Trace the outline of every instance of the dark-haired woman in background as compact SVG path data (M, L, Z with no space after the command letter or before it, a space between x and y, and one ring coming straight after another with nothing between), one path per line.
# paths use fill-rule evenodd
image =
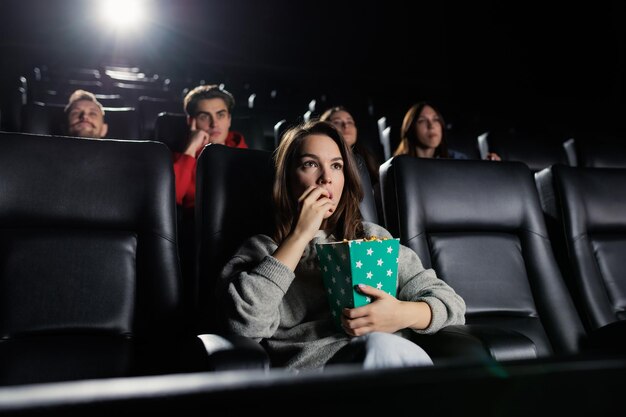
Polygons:
M373 188L379 183L379 169L380 163L372 151L358 141L358 130L353 117L349 111L344 106L336 106L327 110L321 115L320 120L329 122L339 130L348 146L354 153L362 158L367 168Z
M394 153L394 156L402 155L406 154L411 156L423 158L437 158L468 159L468 156L460 152L448 148L445 136L445 124L442 114L431 104L427 102L419 102L411 107L405 115L402 126L400 143ZM495 153L488 153L486 159L499 161L501 158Z

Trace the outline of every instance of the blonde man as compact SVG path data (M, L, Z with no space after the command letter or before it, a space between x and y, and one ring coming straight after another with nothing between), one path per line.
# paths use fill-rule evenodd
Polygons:
M93 93L80 89L72 93L64 110L67 118L67 135L88 138L102 138L106 136L108 130L108 126L104 120L105 113L102 104L98 101Z

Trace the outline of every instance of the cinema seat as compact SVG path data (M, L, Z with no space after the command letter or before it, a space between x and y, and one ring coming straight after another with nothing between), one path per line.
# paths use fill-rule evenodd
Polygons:
M161 112L157 117L154 129L154 136L155 140L164 143L173 152L183 152L187 142L189 130L186 121L186 116L181 113L175 113Z
M388 161L380 168L385 220L390 232L418 254L425 267L432 268L465 299L467 306L465 329L453 326L457 339L479 339L495 358L511 359L530 358L534 349L537 357L576 355L580 350L585 333L553 255L530 169L520 162L494 162L469 160L438 160L399 156Z
M189 324L189 310L183 296L186 285L181 278L177 249L173 172L170 153L164 145L153 142L115 141L0 133L0 177L2 181L0 206L0 384L8 385L62 380L205 371L228 368L266 366L258 350L241 352L235 339L228 349L218 349L216 339L199 340Z
M568 164L568 157L563 143L568 139L567 135L556 133L543 133L513 130L506 131L502 130L495 130L488 133L487 139L488 143L488 151L497 153L504 161L519 161L525 163L533 172L537 172L554 164Z
M557 210L561 224L567 251L572 290L585 324L590 334L589 338L590 348L607 352L626 354L626 277L623 272L626 267L626 175L626 169L616 168L577 168L558 165L552 167Z
M575 151L578 162L578 166L584 167L605 168L626 168L626 138L615 136L599 134L591 134L587 133L575 136Z

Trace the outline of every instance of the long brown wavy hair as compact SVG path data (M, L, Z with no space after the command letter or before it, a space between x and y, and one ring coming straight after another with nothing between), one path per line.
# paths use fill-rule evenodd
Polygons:
M330 123L317 120L313 120L294 127L286 131L274 155L275 167L275 176L273 188L273 200L275 211L275 226L274 241L279 244L285 239L295 226L299 217L299 211L298 196L292 195L292 184L295 177L294 173L304 139L311 135L325 135L332 139L338 146L343 160L344 186L341 198L334 213L328 218L327 222L338 240L364 238L364 232L359 205L363 197L363 193L357 168L351 152L348 148L340 134Z
M394 156L406 154L412 156L417 157L417 149L419 141L416 126L420 115L425 106L429 106L435 111L441 123L442 131L442 137L440 145L435 149L434 158L448 158L449 154L447 146L445 131L445 122L442 115L435 106L428 102L423 101L413 105L406 113L402 124L400 142L394 153Z

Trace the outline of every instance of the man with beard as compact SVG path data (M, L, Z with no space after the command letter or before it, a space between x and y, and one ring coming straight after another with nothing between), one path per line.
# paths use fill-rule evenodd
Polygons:
M64 110L67 118L67 135L88 138L104 138L108 130L108 126L104 120L104 109L101 103L98 101L93 93L80 89L72 93Z

